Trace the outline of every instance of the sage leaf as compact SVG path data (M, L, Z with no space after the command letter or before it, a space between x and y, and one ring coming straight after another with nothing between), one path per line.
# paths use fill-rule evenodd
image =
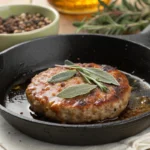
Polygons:
M55 83L67 80L74 76L76 74L76 70L67 70L69 71L65 71L55 75L47 81L50 83Z
M65 60L65 65L74 65L74 63L68 60Z
M83 73L81 74L85 77L83 78L87 78L90 82L90 80L94 82L101 90L101 91L106 92L108 91L108 89L103 83L99 82L93 77L91 77L91 76L86 74L86 73L81 72L79 73Z
M98 81L105 83L117 85L120 85L116 79L110 74L105 71L95 68L87 68L87 72L88 71L91 73L89 75L94 78Z
M71 86L67 88L60 92L57 96L61 98L73 98L77 96L83 95L88 93L97 87L96 85L84 84L78 84L80 85Z
M102 90L100 91L107 92L108 90L108 88L107 87L102 84L104 83L98 82L95 80L96 81L92 81L97 84L97 86Z

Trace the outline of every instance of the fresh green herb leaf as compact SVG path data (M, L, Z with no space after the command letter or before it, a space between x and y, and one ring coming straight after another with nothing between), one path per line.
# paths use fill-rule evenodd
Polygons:
M98 83L95 79L95 81L92 81L97 84L97 85L103 92L107 92L108 90L109 89L105 86L104 85L103 83L99 82Z
M134 6L133 7L131 3L126 0L122 0L123 5L129 10L134 11L135 11L135 7Z
M76 70L67 70L69 71L65 71L61 73L55 75L47 81L50 83L55 83L67 80L74 76L76 74Z
M82 72L82 73L85 79L86 77L89 81L90 80L98 86L101 90L101 91L106 92L108 91L108 88L102 83L97 81L95 78L91 77L88 75Z
M90 80L85 76L85 74L80 71L79 70L80 73L87 83L92 84Z
M61 98L74 98L74 97L82 95L87 94L98 86L94 85L86 84L80 84L78 85L72 86L67 88L60 92L57 96Z
M150 5L150 1L148 0L144 0L142 1L146 4L144 5Z
M86 16L82 21L78 21L74 22L73 23L74 26L79 27L83 26L86 20Z
M69 60L65 60L65 65L74 65L74 63Z
M98 9L98 12L91 16L91 18L82 21L79 23L78 21L78 24L76 32L77 33L81 31L87 32L89 33L104 34L108 35L109 34L117 35L124 34L133 34L137 33L141 31L145 28L150 24L150 0L136 0L133 2L130 1L132 0L122 0L121 3L117 4L116 5L117 0L113 1L109 4L108 5L102 0L97 0L99 1L99 5L104 7L104 10Z
M97 78L95 79L101 82L112 84L117 85L117 86L120 85L116 79L110 74L105 71L95 68L87 68L87 69L91 74L90 75L94 77L95 78Z
M102 0L98 0L100 5L101 5L105 8L109 9L108 5Z
M80 66L76 65L72 62L68 60L65 60L65 65L57 65L55 66L64 67L68 69L72 69L76 70L76 72L80 73L80 74L89 85L95 84L102 90L100 91L107 92L108 90L108 89L106 85L102 83L112 84L118 86L120 85L116 79L110 74L100 69L96 68L87 68ZM61 81L65 79L65 80L70 78L70 73L62 73L64 74L59 74L55 76L52 79L51 78L49 82L57 82Z
M136 1L134 5L137 11L143 11L139 8L138 4L139 6L138 0L137 3Z

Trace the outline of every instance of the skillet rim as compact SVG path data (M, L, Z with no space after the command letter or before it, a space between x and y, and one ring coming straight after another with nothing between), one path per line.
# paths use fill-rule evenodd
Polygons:
M84 124L64 124L52 122L36 120L37 119L32 119L18 114L13 112L10 110L9 110L1 104L0 105L0 115L2 110L3 111L8 114L19 119L21 119L28 122L34 123L38 123L40 125L45 125L58 127L81 128L101 128L112 127L116 126L125 125L129 123L135 122L144 118L150 115L150 112L147 112L140 115L129 118L124 120L114 121L106 123L102 123ZM37 41L46 39L51 38L63 37L78 36L84 37L85 36L92 36L103 37L111 39L119 40L130 43L130 44L134 44L141 47L146 48L148 50L150 50L150 48L149 47L144 45L144 44L134 42L136 41L131 41L128 39L122 39L122 37L117 37L99 34L98 35L96 34L65 34L61 35L56 35L48 36L31 40L17 44L1 52L0 51L0 55L6 55L4 54L12 50L17 47L19 47L23 45Z

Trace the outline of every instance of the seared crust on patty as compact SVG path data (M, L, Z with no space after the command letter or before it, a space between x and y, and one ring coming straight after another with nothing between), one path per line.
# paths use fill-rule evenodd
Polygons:
M57 94L67 87L79 84L85 83L84 79L79 75L81 74L76 74L75 76L68 80L58 83L47 83L48 79L57 74L68 69L61 67L50 68L44 71L33 77L31 82L28 86L26 90L26 94L29 101L34 112L42 114L50 119L56 120L61 122L74 123L84 123L88 122L102 120L117 117L126 107L128 103L129 95L130 97L131 88L126 77L123 73L116 69L110 66L104 65L99 65L92 63L86 64L77 64L84 67L89 67L100 68L114 76L120 85L118 86L107 84L105 84L109 90L107 93L101 91L98 87L87 94L68 99L65 99L57 97Z

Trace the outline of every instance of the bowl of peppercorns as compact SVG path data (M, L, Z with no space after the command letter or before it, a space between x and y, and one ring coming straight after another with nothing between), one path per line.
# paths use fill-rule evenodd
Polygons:
M7 49L7 48L19 43L37 38L58 34L59 26L59 16L58 12L54 9L50 7L46 7L35 5L4 5L0 7L0 51Z

